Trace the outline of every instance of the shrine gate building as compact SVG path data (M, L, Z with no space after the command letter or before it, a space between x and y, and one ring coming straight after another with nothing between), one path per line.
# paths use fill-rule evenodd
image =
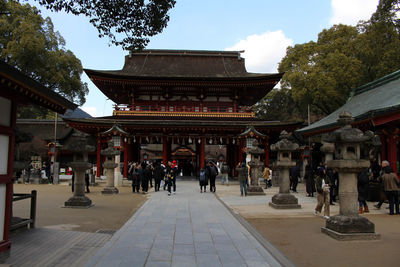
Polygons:
M111 137L120 136L116 146L123 152L124 172L126 178L127 161L160 160L165 164L167 160L176 159L182 161L191 161L194 167L194 173L204 166L206 161L211 158L215 160L224 159L233 170L237 163L243 160L243 150L246 140L238 135L251 126L265 136L258 141L265 150L264 161L269 165L269 144L276 140L282 129L290 132L300 127L301 122L264 121L256 118L252 106L262 99L281 80L282 74L248 73L245 68L245 61L240 52L232 51L146 50L139 52L133 52L126 56L122 70L106 71L85 69L86 73L97 87L110 99L116 103L112 116L83 119L64 119L70 126L87 133L97 135L97 170L101 168L102 157L100 151ZM97 177L102 172L97 171Z

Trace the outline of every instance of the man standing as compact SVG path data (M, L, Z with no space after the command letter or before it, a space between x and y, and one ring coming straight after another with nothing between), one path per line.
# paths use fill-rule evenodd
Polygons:
M215 194L216 188L215 183L216 177L218 174L218 170L214 163L211 161L209 161L208 164L206 171L208 179L209 179L210 183L210 192L214 192Z
M384 169L384 173L382 176L382 181L384 189L384 191L389 203L389 207L390 215L399 214L400 214L399 207L399 199L398 195L399 187L399 181L397 176L389 165L389 163L387 164L388 166Z
M237 165L236 169L238 172L238 179L240 183L240 186L241 196L247 196L248 192L247 194L248 173L248 169L245 162L242 162Z
M298 166L298 165L291 167L289 172L290 174L290 186L291 190L295 193L297 193L297 189L298 181L300 177L300 170Z
M229 185L229 166L224 162L223 161L221 168L221 183L222 185L226 183L226 185Z

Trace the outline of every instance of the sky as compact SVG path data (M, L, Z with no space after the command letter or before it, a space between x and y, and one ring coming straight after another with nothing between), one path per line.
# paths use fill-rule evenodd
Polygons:
M316 41L319 32L339 23L351 25L356 25L359 20L368 20L375 10L379 0L230 0L176 0L176 6L169 11L170 21L162 33L151 38L147 49L227 50L245 51L242 55L245 59L247 72L270 73L277 72L277 65L285 55L286 47L311 41ZM62 35L66 42L66 48L72 51L81 61L84 68L100 70L117 70L122 69L124 62L124 57L129 53L121 48L110 45L108 38L99 38L97 31L89 22L89 18L58 12L50 12L39 7L42 11L42 16L51 18L55 28ZM101 93L84 73L81 79L88 84L89 90L86 102L81 108L94 117L108 116L112 115L114 103Z

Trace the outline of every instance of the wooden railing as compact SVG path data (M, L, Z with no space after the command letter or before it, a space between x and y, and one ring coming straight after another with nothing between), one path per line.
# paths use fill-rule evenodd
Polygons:
M30 218L28 219L22 219L20 218L19 217L17 221L15 217L13 222L11 224L10 230L14 230L29 225L29 228L34 228L35 226L36 215L37 195L37 191L32 189L31 194L14 193L13 196L13 202L25 199L31 199L30 206Z
M172 115L172 113L176 113L176 115L184 115L188 116L192 115L194 116L201 115L205 116L210 115L216 115L225 116L225 115L229 117L237 115L239 117L254 117L254 112L248 109L244 108L229 107L213 106L179 106L157 105L125 105L122 104L114 106L114 115L140 115L147 114Z

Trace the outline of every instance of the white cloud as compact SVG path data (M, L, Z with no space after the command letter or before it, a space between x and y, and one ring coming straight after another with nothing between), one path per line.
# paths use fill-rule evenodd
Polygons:
M376 10L379 0L331 0L331 3L333 11L333 15L329 22L332 24L339 24L339 23L351 25L356 25L359 20L368 20L371 16Z
M257 35L257 34L248 36L245 40L241 40L237 43L231 47L224 49L227 50L232 50L236 51L245 50L245 51L242 55L245 59L246 69L250 72L260 72L265 73L277 72L278 64L281 60L286 54L286 48L293 45L293 41L289 38L285 36L281 30L272 32L268 31L264 33Z
M83 106L79 108L81 108L81 109L89 114L93 117L96 117L97 115L97 108L93 106Z

